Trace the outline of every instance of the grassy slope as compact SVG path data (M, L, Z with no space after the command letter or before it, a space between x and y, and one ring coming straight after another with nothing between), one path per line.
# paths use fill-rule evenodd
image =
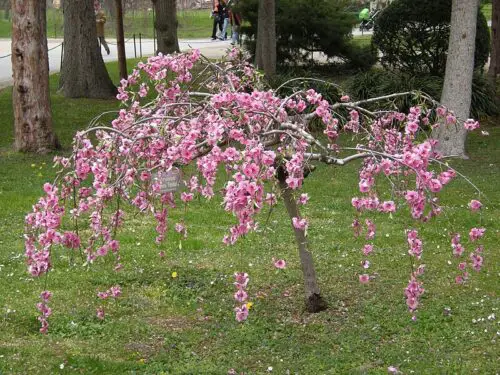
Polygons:
M471 197L472 189L462 182L452 182L443 198L447 216L439 219L439 225L419 226L426 241L424 259L429 271L424 278L427 291L416 323L412 322L405 308L402 293L408 278L406 248L402 231L408 220L401 214L392 219L376 216L379 233L375 243L379 249L371 260L378 279L369 285L359 285L356 274L360 269L362 240L353 240L349 228L353 215L348 198L355 193L355 165L344 168L319 168L306 182L305 189L312 198L304 213L311 218L310 239L323 292L331 305L327 311L314 315L303 312L301 274L291 231L281 205L276 209L263 232L251 235L233 247L223 247L220 240L232 218L220 208L218 199L213 203L195 202L186 216L190 234L180 250L177 234L170 233L170 239L162 248L168 255L159 259L151 220L137 215L121 235L124 270L119 274L112 272L112 259L99 260L91 269L84 269L78 254L58 251L47 285L54 293L50 335L39 335L34 304L47 279L31 279L25 272L22 243L23 217L40 194L43 182L52 178L51 157L14 154L8 147L12 140L10 93L5 89L0 96L0 258L0 372L24 374L68 373L121 374L127 373L224 374L230 367L246 373L265 373L270 365L276 373L324 374L343 373L385 373L388 365L398 366L404 373L494 373L497 369L497 320L487 320L491 313L498 315L499 236L498 232L499 200L500 127L489 127L490 137L471 135L468 142L471 160L454 163L489 196L482 222L488 227L484 270L459 288L452 283L457 261L447 264L451 252L446 234L450 230L466 231L477 219L466 214L463 205ZM55 92L57 75L51 78L56 130L66 148L74 131L85 126L94 115L118 106L112 101L70 100L59 97ZM249 290L254 306L248 322L238 325L233 318L231 275L236 269L250 272ZM96 292L117 283L123 286L123 297L106 306L107 318L103 323L95 319ZM288 269L278 272L272 266L272 256L287 259ZM451 308L451 316L442 314L445 307ZM116 80L116 65L110 66ZM179 274L177 278L170 277L173 270ZM176 212L171 223L180 218ZM70 266L70 257L77 263Z

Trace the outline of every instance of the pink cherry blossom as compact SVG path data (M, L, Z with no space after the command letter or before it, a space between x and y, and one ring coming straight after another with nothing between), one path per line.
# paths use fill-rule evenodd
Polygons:
M365 244L367 245L364 245L363 250L363 254L366 256L370 254L372 251L373 253L373 245L369 244Z
M243 302L247 300L248 296L248 295L243 289L239 289L234 295L235 300L236 300L239 302Z
M248 317L248 309L246 305L245 304L240 307L235 308L236 315L236 319L238 322L242 322L246 320Z
M193 195L192 193L188 193L184 192L182 193L181 194L181 199L182 201L187 203L188 202L192 201L193 199Z
M476 200L471 200L469 204L469 209L470 207L471 211L477 211L482 208L482 203L480 201Z
M365 222L367 229L366 239L369 240L371 240L375 238L376 232L376 226L372 220L366 219Z
M307 193L302 193L304 194L301 194L298 200L298 203L302 205L308 204L306 203L309 201L309 197Z
M104 320L105 316L105 313L103 308L101 307L96 310L96 315L99 320Z
M361 274L363 275L359 275L359 279L360 283L366 284L367 283L370 281L370 276L367 274Z
M396 206L394 202L392 201L385 201L381 204L380 209L381 211L386 213L395 212L396 210Z
M119 285L118 285L111 287L109 290L110 295L115 298L120 297L122 293L121 289Z
M307 220L303 218L292 217L292 221L294 228L301 230L307 230L308 224Z
M472 119L467 119L464 124L464 128L470 131L472 131L480 127L479 122Z
M469 233L469 237L471 241L476 241L481 238L484 234L485 232L485 228L472 228Z
M286 264L285 260L281 259L274 261L274 266L279 269L284 269L286 268Z

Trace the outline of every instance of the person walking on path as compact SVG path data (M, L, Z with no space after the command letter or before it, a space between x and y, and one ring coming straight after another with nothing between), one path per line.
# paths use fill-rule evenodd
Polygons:
M239 36L242 19L240 14L232 9L230 9L230 17L231 29L232 33L231 38L232 40L231 45L235 45L239 43Z
M214 7L212 11L212 16L214 20L213 23L212 40L216 40L218 32L221 33L223 28L222 12L223 8L219 1L215 0ZM216 30L219 29L219 31Z
M110 50L108 45L105 39L104 32L104 26L106 22L106 17L103 10L101 9L97 11L96 16L96 25L98 40L99 38L100 45L104 47L108 55L110 54Z
M225 0L220 0L220 4L222 5L222 11L221 15L222 19L222 23L223 25L221 34L219 38L221 40L227 40L227 30L229 23L229 9L228 4L226 4Z

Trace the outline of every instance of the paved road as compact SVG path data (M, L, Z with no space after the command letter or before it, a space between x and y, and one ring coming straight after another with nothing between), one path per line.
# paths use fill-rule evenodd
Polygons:
M181 52L194 48L200 49L203 54L211 58L219 58L225 54L226 49L230 47L230 41L212 41L209 38L205 39L181 40L180 45ZM0 39L0 88L11 85L12 83L12 69L10 53L11 53L11 43L10 39ZM62 39L49 39L48 43L49 53L49 67L51 74L60 70L62 48L61 47ZM140 57L141 48L137 40L135 51L133 40L128 40L126 43L126 54L127 58ZM103 57L105 62L117 60L116 40L110 39L108 41L111 52L110 55L106 55L103 47L102 49ZM154 54L154 43L152 39L142 40L142 56L148 56Z
M212 41L208 38L204 39L180 40L180 47L181 51L185 51L194 48L200 49L203 54L211 58L218 58L224 55L226 50L230 45L230 41ZM0 88L12 85L12 69L10 53L11 53L11 43L10 39L0 39ZM142 56L148 56L154 54L154 41L151 39L144 39L140 46L138 40L136 40L135 49L133 39L126 39L126 54L127 58L136 57L140 57L142 50ZM62 47L61 48L62 39L48 39L49 57L49 67L51 74L60 71ZM116 40L110 38L108 41L111 51L110 55L106 55L104 49L102 49L103 57L105 62L117 60ZM358 29L353 29L353 35L363 35ZM369 35L373 32L364 32L364 35Z

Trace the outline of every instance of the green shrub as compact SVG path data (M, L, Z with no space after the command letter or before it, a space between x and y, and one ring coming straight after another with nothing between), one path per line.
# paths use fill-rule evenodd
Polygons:
M312 52L321 52L330 58L336 57L353 64L359 64L361 68L367 66L367 61L375 62L373 58L366 60L368 54L368 49L358 49L350 43L352 28L357 21L355 13L349 11L349 0L333 0L312 2L308 0L276 0L277 59L279 63L300 64L310 61ZM247 0L239 3L238 7L246 22L241 31L247 36L247 47L253 53L255 49L255 40L257 33L258 11L258 0Z
M368 70L375 65L378 60L378 51L370 44L366 45L351 43L347 47L346 52L344 58L349 68L353 70L361 70L363 71Z
M387 68L394 68L414 75L425 74L440 76L444 74L446 63L446 55L448 47L452 0L395 0L381 13L376 22L372 42L382 53L381 64ZM475 68L482 68L488 59L490 46L490 37L486 19L482 13L478 13L475 60Z
M443 83L443 78L438 76L424 75L415 76L402 72L394 72L377 69L355 75L347 84L347 92L355 99L359 100L387 95L398 92L417 91L423 92L439 102ZM495 99L495 90L483 74L475 73L473 81L473 85L471 107L471 117L478 119L486 115L490 116L499 114L499 109ZM411 106L418 104L418 99L410 96L404 96L392 100L388 105L387 109L396 109L402 112L407 112Z

